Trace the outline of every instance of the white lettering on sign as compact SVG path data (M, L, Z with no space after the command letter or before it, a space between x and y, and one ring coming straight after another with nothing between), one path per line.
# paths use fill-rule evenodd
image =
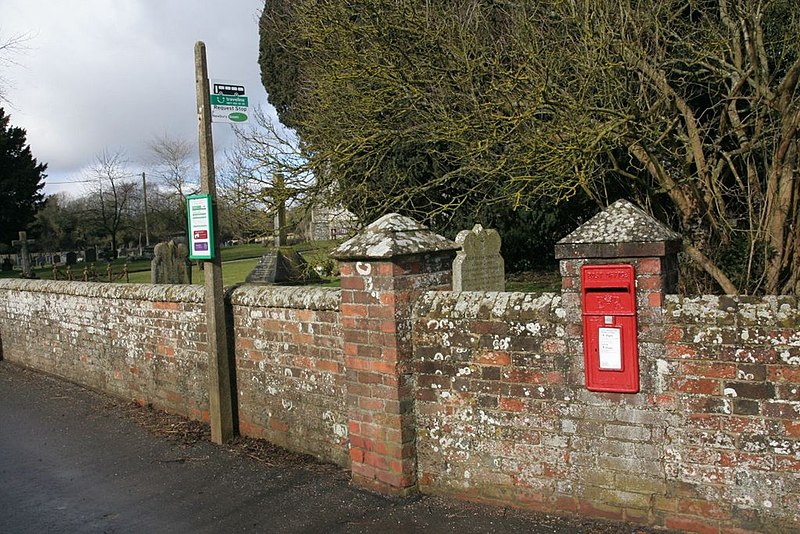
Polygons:
M621 328L599 328L598 334L599 354L599 366L601 370L622 370Z

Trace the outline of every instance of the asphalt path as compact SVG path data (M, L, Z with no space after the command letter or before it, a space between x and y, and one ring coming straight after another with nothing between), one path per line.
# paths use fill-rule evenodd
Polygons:
M228 447L216 446L205 440L188 443L140 425L130 404L0 360L0 533L169 533L288 532L474 532L567 533L648 532L630 525L587 521L472 504L430 496L408 499L391 499L353 487L342 469L308 462L259 461Z

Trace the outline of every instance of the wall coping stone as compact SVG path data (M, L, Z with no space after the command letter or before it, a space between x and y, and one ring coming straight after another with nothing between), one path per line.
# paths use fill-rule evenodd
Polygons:
M204 288L200 286L157 284L132 284L71 281L4 279L0 279L0 290L23 291L80 296L94 298L108 298L112 299L163 302L201 303L204 299Z
M410 218L394 213L390 213L368 225L354 237L338 246L330 255L337 260L350 260L369 259L388 260L395 257L421 254L429 252L452 251L459 250L462 246L431 231L425 226Z
M449 319L490 319L507 316L512 317L516 316L547 315L554 314L559 318L565 317L565 311L561 305L561 295L557 293L539 293L468 291L464 292L452 291L430 291L423 294L414 307L414 317L418 318L433 315L440 315Z
M337 288L300 286L264 286L244 285L233 288L230 295L232 305L275 308L306 309L320 311L339 311L341 302L341 290Z
M156 284L131 284L19 279L0 279L0 291L24 291L98 298L160 302L191 303L203 303L205 291L203 286L195 285ZM234 305L339 311L342 292L337 288L298 286L287 287L245 285L226 288L226 294Z

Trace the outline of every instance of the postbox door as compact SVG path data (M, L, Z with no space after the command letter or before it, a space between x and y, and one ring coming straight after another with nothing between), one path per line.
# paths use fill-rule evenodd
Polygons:
M634 393L639 391L638 353L636 339L636 316L584 316L584 331L585 381L587 389L595 391Z

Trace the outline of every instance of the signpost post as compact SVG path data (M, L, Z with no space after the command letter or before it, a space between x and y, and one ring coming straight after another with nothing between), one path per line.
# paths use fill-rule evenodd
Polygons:
M209 358L208 363L209 391L209 413L212 441L220 445L233 438L233 405L230 366L231 354L227 336L219 244L213 238L218 232L215 174L211 125L211 108L205 44L199 40L195 46L196 89L199 125L199 145L201 190L204 201L197 197L189 200L189 215L190 229L192 222L192 207L198 206L198 212L203 212L203 217L198 216L197 238L190 234L192 254L200 253L204 261L205 301ZM208 232L205 237L199 237L204 231ZM230 113L242 113L237 110Z

